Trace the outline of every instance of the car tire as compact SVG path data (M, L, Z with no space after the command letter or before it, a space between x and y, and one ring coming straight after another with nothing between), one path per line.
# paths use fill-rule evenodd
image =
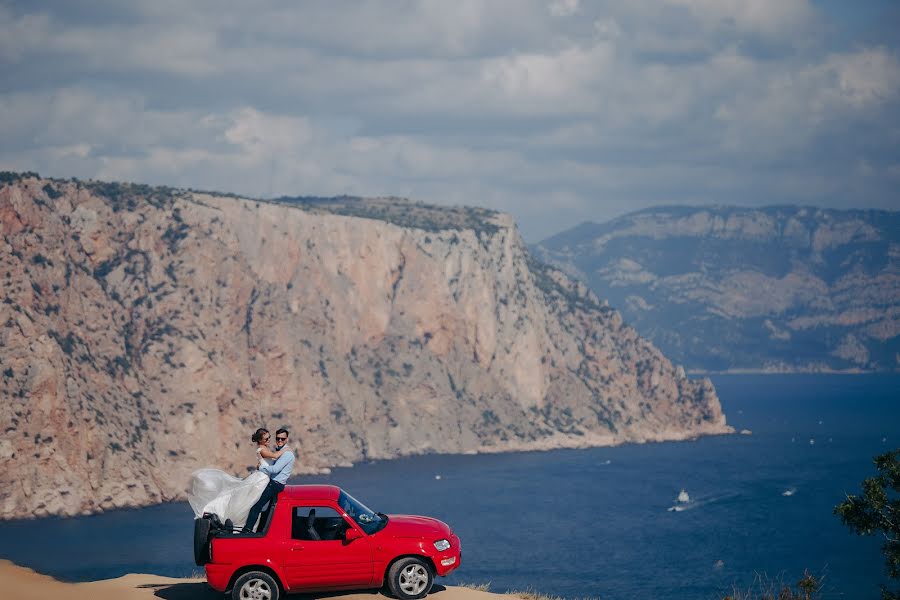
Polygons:
M232 600L278 600L280 596L280 587L276 580L269 574L261 571L250 571L238 577L233 586L231 596Z
M430 565L423 560L415 557L408 557L399 560L392 565L388 572L388 586L392 594L400 600L417 600L425 597L431 589L434 576Z
M209 518L201 517L194 520L194 536L193 543L195 563L199 566L205 565L209 560L209 545L211 524Z

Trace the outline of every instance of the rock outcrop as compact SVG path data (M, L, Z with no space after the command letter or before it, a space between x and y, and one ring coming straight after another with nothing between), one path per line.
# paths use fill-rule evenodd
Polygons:
M508 216L480 209L433 207L394 199L300 198L263 202L230 196L136 185L54 180L6 173L0 179L0 224L2 228L0 330L0 517L70 515L181 498L192 470L212 464L242 476L255 457L248 437L257 426L289 426L299 458L297 472L317 472L331 466L416 453L488 452L686 438L729 431L710 381L689 379L582 285L532 259Z
M673 207L650 209L630 214L605 224L585 224L546 240L534 249L539 257L589 284L592 290L621 309L627 321L662 349L670 358L696 370L717 371L747 369L773 371L900 371L900 213L888 211L836 210L795 207L752 209L731 207Z

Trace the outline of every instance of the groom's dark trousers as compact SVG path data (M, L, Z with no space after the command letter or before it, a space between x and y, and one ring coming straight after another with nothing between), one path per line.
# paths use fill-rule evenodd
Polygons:
M259 499L250 510L246 523L242 531L244 533L248 533L252 532L258 518L265 505L276 497L285 488L284 484L278 482L273 479L269 481L267 486L262 493Z

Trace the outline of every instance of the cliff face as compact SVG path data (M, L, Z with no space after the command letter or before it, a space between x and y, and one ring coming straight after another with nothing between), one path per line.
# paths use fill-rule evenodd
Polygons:
M776 207L760 209L675 207L645 210L602 224L585 224L541 243L535 249L538 256L588 283L594 292L620 307L627 321L661 348L670 358L693 368L705 370L758 369L777 371L900 370L900 213L885 211L845 211L792 207Z
M299 458L295 474L368 459L429 452L483 452L682 438L729 431L710 382L690 380L581 285L531 259L509 216L476 209L443 209L393 200L297 199L268 202L143 186L58 181L6 174L0 193L2 303L0 307L0 422L0 516L66 515L181 498L191 470L212 465L243 475L254 456L249 437L258 426L288 426Z

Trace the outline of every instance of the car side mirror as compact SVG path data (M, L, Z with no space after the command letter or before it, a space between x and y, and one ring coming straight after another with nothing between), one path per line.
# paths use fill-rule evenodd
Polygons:
M362 534L357 530L351 527L346 529L344 539L345 537L345 541L349 542L353 540L361 538Z

